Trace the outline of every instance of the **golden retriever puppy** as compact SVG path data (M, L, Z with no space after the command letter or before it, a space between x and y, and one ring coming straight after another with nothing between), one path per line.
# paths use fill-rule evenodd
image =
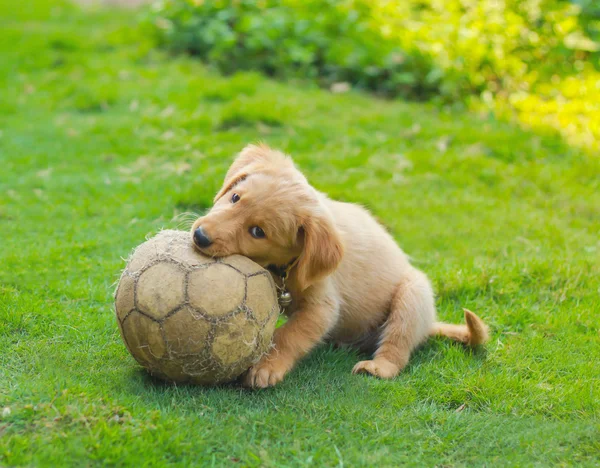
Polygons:
M216 257L241 254L270 269L279 288L284 289L285 312L289 319L274 335L274 346L246 375L245 384L252 387L267 387L279 383L299 360L323 340L374 351L373 359L356 363L352 373L366 373L382 378L393 378L405 367L413 350L429 336L442 335L472 346L486 342L488 329L474 313L465 310L466 325L454 325L437 322L432 288L426 275L412 266L407 257L387 231L362 207L332 200L312 187L288 156L264 146L249 145L241 152L231 166L208 214L196 220L192 228L192 238L197 248L205 254Z

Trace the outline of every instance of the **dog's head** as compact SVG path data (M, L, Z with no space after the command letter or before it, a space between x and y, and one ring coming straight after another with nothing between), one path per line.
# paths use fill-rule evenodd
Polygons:
M249 145L241 152L227 172L223 185L215 197L212 209L192 225L192 236L196 247L204 254L217 257L239 254L246 256L263 266L272 265L286 265L298 259L291 275L301 291L331 273L341 261L343 250L341 239L320 194L310 186L305 178L296 168L290 158L265 146Z

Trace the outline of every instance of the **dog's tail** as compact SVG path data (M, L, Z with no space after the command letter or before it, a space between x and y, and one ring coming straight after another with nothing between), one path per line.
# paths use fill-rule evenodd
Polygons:
M463 309L465 317L466 325L449 324L441 322L435 322L430 332L430 336L444 336L473 347L484 343L489 339L488 327L477 315L467 309Z

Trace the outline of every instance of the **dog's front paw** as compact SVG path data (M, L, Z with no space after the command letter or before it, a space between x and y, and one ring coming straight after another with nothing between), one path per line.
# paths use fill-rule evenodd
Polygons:
M352 371L353 374L367 374L384 379L390 379L394 377L399 373L400 367L386 359L378 358L371 360L359 361L354 367Z
M270 358L267 356L260 361L249 370L244 380L244 385L253 388L266 388L275 385L281 381L290 369L290 366L287 361L280 358Z

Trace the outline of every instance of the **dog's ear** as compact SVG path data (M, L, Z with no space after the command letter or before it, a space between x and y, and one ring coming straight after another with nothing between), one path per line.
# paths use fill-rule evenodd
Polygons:
M297 264L297 279L299 287L303 291L320 279L328 275L334 271L342 259L343 255L343 245L340 235L334 225L328 217L324 215L312 216L308 218L302 223L301 232L304 238L304 245Z
M222 187L216 195L213 202L215 202L231 189L235 185L247 177L253 170L257 168L263 163L267 163L272 156L273 150L264 144L254 145L251 144L246 146L239 154L230 167L225 177L224 182Z

